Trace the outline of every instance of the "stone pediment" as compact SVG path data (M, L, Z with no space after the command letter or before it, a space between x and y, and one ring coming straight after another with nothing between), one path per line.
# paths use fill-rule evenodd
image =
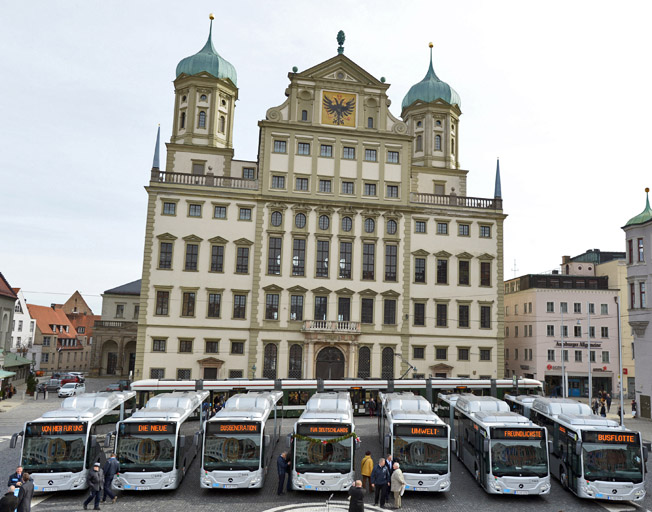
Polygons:
M283 290L283 288L277 285L273 284L261 288L265 291L268 292L279 292Z
M463 252L456 255L456 257L460 259L472 259L473 257L473 255L467 252Z
M214 357L205 357L207 358L200 359L197 361L200 365L202 367L216 367L220 368L224 363L224 361Z
M294 78L302 80L308 79L317 80L333 80L345 83L355 83L363 85L380 87L386 89L390 86L382 82L376 78L343 54L339 54L334 57L326 61L316 65L302 72L294 74Z
M439 258L449 258L453 255L452 254L447 252L448 251L440 251L436 253L433 255Z
M309 290L299 285L297 285L290 288L288 288L288 291L292 293L305 293Z
M173 241L177 239L177 237L167 232L156 236L160 240L166 240Z
M250 246L254 244L255 243L245 238L241 238L239 239L234 241L234 244L239 245L246 245Z
M209 241L207 242L214 244L225 244L229 241L220 236L217 236L207 240Z
M204 240L196 235L192 234L184 237L183 236L183 240L187 242L200 242Z
M318 287L311 290L314 294L322 295L326 294L326 295L331 293L332 291L324 287Z
M399 293L393 290L389 290L382 292L380 295L384 297L399 297L400 295Z
M453 368L454 367L444 363L440 363L430 366L431 371L434 373L434 372L438 372L449 371L453 369Z
M492 260L496 258L492 255L487 253L485 253L479 256L478 257L479 260Z
M420 250L413 251L411 254L414 256L425 257L429 256L430 253L429 252L422 249L418 249Z
M282 203L273 203L268 205L268 210L271 211L277 210L278 211L283 211L287 209L287 205Z
M368 288L359 292L358 293L363 296L375 296L379 294L375 291Z
M334 292L338 295L352 295L355 293L354 291L347 288L342 288Z

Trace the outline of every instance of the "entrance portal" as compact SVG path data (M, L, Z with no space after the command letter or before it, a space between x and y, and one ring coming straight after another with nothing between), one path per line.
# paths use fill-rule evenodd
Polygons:
M342 351L334 347L326 347L318 353L316 361L316 378L333 380L332 379L344 379L344 367L345 363Z

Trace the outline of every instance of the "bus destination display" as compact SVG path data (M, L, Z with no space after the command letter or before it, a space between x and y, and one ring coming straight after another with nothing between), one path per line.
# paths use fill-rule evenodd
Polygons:
M512 429L494 428L492 431L492 438L497 439L522 439L539 440L544 439L543 429Z
M214 434L225 433L261 433L261 424L258 422L234 422L214 423L213 422L209 423L209 431Z
M141 423L123 423L121 426L122 433L134 435L134 434L153 435L174 435L176 432L176 427L175 423L145 422Z
M87 423L32 423L28 425L27 432L29 436L65 435L82 434L86 434L87 430Z
M639 445L639 440L637 432L607 432L585 431L582 434L583 441L587 443L601 443L626 444Z
M309 424L299 424L297 427L297 433L301 435L316 436L331 436L335 437L345 435L351 432L351 425Z
M394 436L401 436L438 437L447 437L447 432L445 428L441 426L417 425L402 425L394 424Z

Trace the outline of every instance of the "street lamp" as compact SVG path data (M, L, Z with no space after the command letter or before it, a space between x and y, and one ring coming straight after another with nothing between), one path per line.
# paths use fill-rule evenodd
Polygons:
M614 299L616 303L617 310L618 330L618 339L619 361L619 374L620 384L619 388L620 412L620 422L621 426L624 425L624 397L623 390L624 382L622 356L622 348L621 325L620 306L619 297L615 295Z
M252 379L255 379L256 367L256 366L254 363L251 368L252 372Z

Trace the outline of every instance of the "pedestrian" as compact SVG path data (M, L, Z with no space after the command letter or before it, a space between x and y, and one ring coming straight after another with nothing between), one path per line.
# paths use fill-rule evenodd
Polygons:
M394 463L392 454L387 454L387 455L385 459L386 463L386 467L388 471L389 475L390 482L389 485L387 492L387 500L394 496L391 493L392 489L391 488L391 478L393 471L393 465Z
M606 394L606 398L607 412L611 411L610 410L610 407L612 402L612 398L610 393L608 393Z
M15 473L10 476L8 480L7 486L13 486L11 485L18 487L22 484L22 476L23 470L22 466L18 466Z
M15 494L16 486L12 485L8 487L8 491L0 500L0 512L14 512L18 505L18 498Z
M606 409L605 402L603 401L600 408L600 416L602 417L606 417Z
M8 398L11 399L13 395L13 389L12 385L8 385Z
M633 418L636 417L637 409L637 404L636 399L632 399L631 406L631 415Z
M366 489L370 493L372 492L371 483L371 476L373 469L373 460L371 456L371 452L367 451L361 463L361 472L362 476L363 488Z
M377 404L374 398L372 397L369 402L369 409L370 417L374 417L376 412L377 406Z
M371 484L374 489L374 505L377 506L380 502L380 507L384 507L386 499L386 495L390 484L390 477L385 459L381 457L378 461L378 463L373 469L371 477Z
M598 398L596 398L592 401L594 402L591 404L593 412L593 413L597 415L598 414L599 406L599 402Z
M47 386L44 382L42 386L43 398L45 399L47 395Z
M291 463L287 459L288 455L287 452L282 452L279 456L277 460L277 470L279 482L278 484L277 495L281 495L284 494L284 482L287 474L290 470ZM287 491L291 491L291 479L288 473Z
M401 500L405 487L405 480L402 471L398 462L393 463L393 470L391 478L391 489L394 495L394 505L396 509L400 509L402 505Z
M89 495L83 503L84 510L87 510L88 504L94 500L94 510L100 510L99 504L104 482L104 475L99 462L96 462L92 469L88 470L88 478L87 476L90 491Z
M115 453L112 453L110 457L105 464L104 469L104 493L102 501L103 503L106 502L107 496L111 499L112 503L115 504L117 500L117 497L114 493L111 487L112 486L112 482L115 476L120 470L120 465L118 461Z
M23 471L22 476L22 482L17 499L17 512L31 512L31 501L33 496L34 490L34 486L33 482L30 477L29 473Z
M362 481L356 480L353 486L349 490L349 512L364 512L364 493L362 489Z

